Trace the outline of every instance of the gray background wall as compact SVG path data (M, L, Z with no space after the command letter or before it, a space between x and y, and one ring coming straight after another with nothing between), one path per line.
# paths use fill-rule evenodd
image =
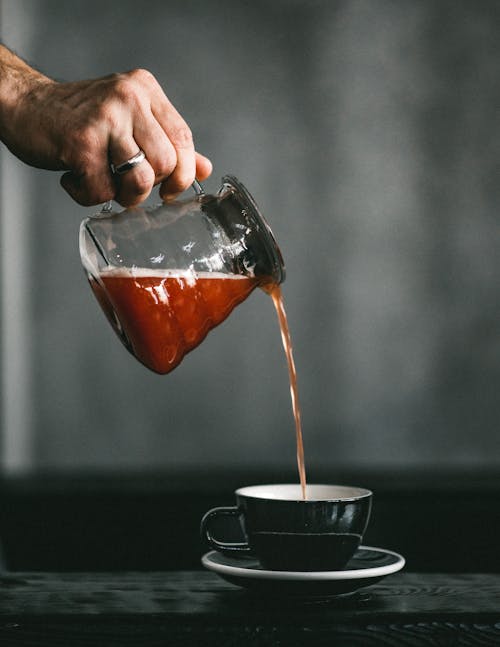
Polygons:
M193 128L198 148L214 160L214 173L206 188L215 190L223 173L233 172L249 187L270 222L283 251L288 271L284 292L295 348L309 470L346 466L494 466L500 464L500 390L499 205L500 4L488 1L407 0L129 1L2 0L2 40L53 77L72 80L138 67L149 67ZM294 465L295 445L285 363L272 304L263 293L254 294L173 373L162 378L148 372L121 348L97 307L81 272L77 244L78 222L91 211L73 204L59 187L57 174L25 168L3 150L3 245L4 453L4 464L23 467L139 469L178 466ZM11 270L17 264L25 281L17 284Z

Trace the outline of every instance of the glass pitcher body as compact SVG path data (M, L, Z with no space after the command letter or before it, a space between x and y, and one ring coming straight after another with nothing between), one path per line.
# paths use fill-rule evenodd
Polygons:
M208 195L199 190L197 196L163 204L153 208L133 208L117 213L105 209L83 221L80 228L80 252L83 266L94 294L111 325L124 345L136 358L153 371L162 374L170 372L181 362L185 354L200 344L210 330L222 322L256 287L281 283L285 277L283 258L271 231L245 187L233 176L225 176L218 194Z

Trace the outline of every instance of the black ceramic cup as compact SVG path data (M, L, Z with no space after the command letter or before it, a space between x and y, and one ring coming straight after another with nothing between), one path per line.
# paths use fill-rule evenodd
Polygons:
M372 492L364 488L335 485L307 485L307 499L303 500L299 484L277 484L243 487L235 491L237 506L214 508L206 513L201 522L201 534L211 547L226 554L235 555L253 555L257 557L262 567L271 570L304 571L329 571L342 569L354 554L361 541L369 520L371 510ZM239 519L245 542L231 542L221 538L231 533L230 522Z

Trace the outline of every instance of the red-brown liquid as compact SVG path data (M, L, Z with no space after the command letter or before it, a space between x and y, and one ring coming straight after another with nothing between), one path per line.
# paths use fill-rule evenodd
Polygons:
M173 370L181 361L186 354L202 342L210 330L226 319L235 306L242 302L257 285L257 280L249 277L207 273L195 275L165 272L153 274L146 271L111 270L100 275L100 282L91 281L95 295L109 320L129 350L146 366L157 373L164 374Z
M307 499L306 486L306 476L304 454L300 409L298 397L297 374L293 356L291 338L282 294L280 286L276 284L273 284L264 286L265 291L269 293L273 301L278 317L283 345L287 361L289 376L292 406L295 423L297 451L297 462L302 494L303 499Z
M280 286L276 284L263 283L252 277L211 273L178 273L166 271L112 269L101 274L99 280L89 279L93 291L106 316L125 345L136 358L153 371L162 374L172 371L182 360L187 353L201 343L210 330L226 319L236 305L242 302L259 284L272 298L278 317L288 367L293 414L295 421L297 448L297 459L302 495L306 500L306 477L296 370L293 357L291 339Z

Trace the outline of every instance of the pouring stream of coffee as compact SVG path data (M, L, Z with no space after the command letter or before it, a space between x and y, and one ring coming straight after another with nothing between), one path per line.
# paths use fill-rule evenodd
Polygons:
M307 500L306 481L306 476L300 410L298 395L297 377L295 364L293 356L291 338L285 309L281 289L278 284L270 284L262 287L272 298L278 317L282 341L287 361L289 376L291 397L293 413L295 421L297 452L297 462L303 500Z

